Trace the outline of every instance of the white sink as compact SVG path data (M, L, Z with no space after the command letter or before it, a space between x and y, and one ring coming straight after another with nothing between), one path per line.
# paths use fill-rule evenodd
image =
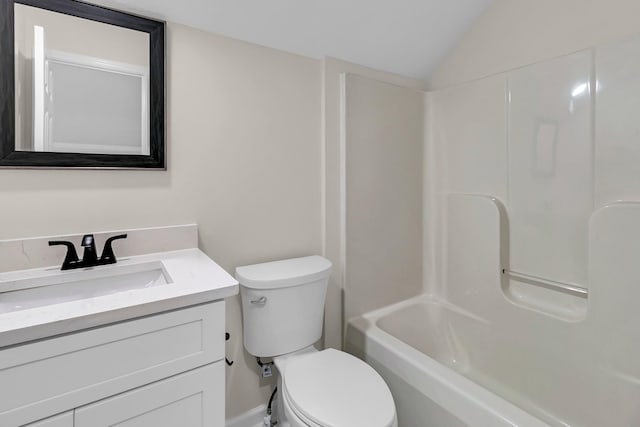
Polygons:
M63 272L59 271L49 271L49 274L40 276L8 281L0 281L0 314L13 312L40 307L114 294L134 290L168 285L174 283L164 267L162 261L124 265L111 265Z
M0 273L0 348L12 345L45 338L155 314L222 299L238 294L238 282L196 247L181 250L151 253L122 259L115 264L75 270L62 271L57 267L17 270Z

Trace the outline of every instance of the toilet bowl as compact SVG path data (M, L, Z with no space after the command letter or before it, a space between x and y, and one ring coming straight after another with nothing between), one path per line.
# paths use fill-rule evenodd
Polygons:
M363 361L351 355L334 349L317 350L312 346L321 337L326 293L331 266L328 260L318 255L240 267L236 268L236 277L240 283L243 317L244 345L249 353L258 357L273 357L278 376L277 410L278 416L278 426L305 427L397 427L394 402L389 388L377 372Z
M349 354L333 349L318 351L288 358L285 362L276 357L275 362L279 375L279 385L281 400L280 412L292 427L364 426L393 427L397 426L394 403L390 392L385 382L369 365Z

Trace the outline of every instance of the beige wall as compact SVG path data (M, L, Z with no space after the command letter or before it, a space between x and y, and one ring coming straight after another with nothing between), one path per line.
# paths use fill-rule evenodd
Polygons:
M344 186L346 165L341 146L341 127L343 119L341 109L341 77L347 73L358 75L408 88L421 89L423 82L394 74L383 72L333 58L324 58L323 63L323 116L324 202L324 254L334 263L327 296L325 316L324 339L325 346L342 349L343 307L345 243L344 228L345 223Z
M606 41L640 33L640 3L636 0L495 0L429 78L428 87L434 89L475 79L576 51Z
M32 123L33 101L33 66L34 26L42 26L45 32L45 47L48 49L111 61L148 67L149 63L149 37L147 33L110 25L21 4L15 4L15 32L16 112L16 147L22 150L33 150Z
M344 79L344 148L346 168L345 191L345 230L344 311L345 321L377 308L420 294L422 290L422 170L423 148L423 91L406 88L356 75L347 75Z
M286 257L318 253L322 251L321 191L321 62L217 36L169 23L167 34L168 70L168 165L167 171L0 170L1 221L0 238L10 238L81 233L96 230L122 229L186 223L199 223L200 248L230 272L239 265ZM227 418L267 402L271 384L261 382L256 373L254 359L243 351L239 300L234 298L228 301L227 329L233 337L227 347L227 356L236 362L227 372Z
M33 25L43 26L45 32L46 48L56 50L113 61L144 66L148 66L149 62L148 46L149 42L149 35L143 32L89 20L20 4L15 4L15 35L16 53L31 59L33 47Z

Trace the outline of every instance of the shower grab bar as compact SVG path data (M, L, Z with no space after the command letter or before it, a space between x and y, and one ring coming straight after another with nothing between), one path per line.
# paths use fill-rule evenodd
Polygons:
M504 269L502 269L502 273L513 279L526 283L542 287L575 295L585 298L587 298L589 293L588 289L578 285L570 283L566 283L552 280L550 280L535 276Z

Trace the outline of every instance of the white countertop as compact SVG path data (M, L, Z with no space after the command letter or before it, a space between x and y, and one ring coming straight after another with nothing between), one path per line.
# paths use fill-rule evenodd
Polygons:
M0 348L21 343L121 321L221 299L238 294L239 287L235 279L198 249L181 250L136 256L118 261L117 266L130 266L152 262L161 262L173 282L165 285L125 291L107 295L66 302L21 310L0 313ZM59 278L67 274L77 274L77 270L60 271L58 267L46 268L0 273L0 302L2 298L2 293L10 290L12 281L25 278L37 280L42 277L52 277ZM85 270L109 269L113 265L94 267Z

